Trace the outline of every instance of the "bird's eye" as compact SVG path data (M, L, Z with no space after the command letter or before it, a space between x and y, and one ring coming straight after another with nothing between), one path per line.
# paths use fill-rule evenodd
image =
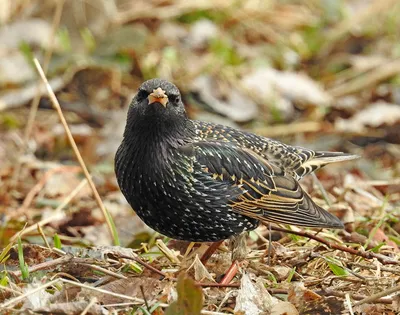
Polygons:
M148 96L148 92L144 90L139 90L137 96L138 100L142 100L146 98Z
M178 105L181 99L179 95L175 95L171 97L172 101L175 105Z

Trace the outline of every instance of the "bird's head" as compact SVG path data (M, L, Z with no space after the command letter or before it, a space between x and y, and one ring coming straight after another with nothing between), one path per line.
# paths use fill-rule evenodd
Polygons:
M139 87L138 91L131 104L131 109L133 110L143 118L147 117L152 118L158 121L164 121L173 120L186 117L185 109L181 99L180 91L175 85L165 80L156 78L146 81Z
M191 136L194 131L191 122L187 117L180 93L179 89L173 84L165 80L156 78L143 82L139 88L137 93L133 99L128 112L127 123L125 128L124 137L128 139L140 141L146 141L146 143L169 143L173 145L178 145L187 138Z

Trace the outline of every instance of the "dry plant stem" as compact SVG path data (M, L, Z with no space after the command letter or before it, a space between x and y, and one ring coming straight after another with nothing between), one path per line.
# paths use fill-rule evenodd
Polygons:
M387 264L400 265L400 261L394 260L383 255L378 254L371 252L367 252L358 250L348 247L333 243L326 240L311 233L304 231L293 231L275 226L272 226L272 230L283 232L309 238L321 243L325 245L331 249L339 250L345 252L368 259L376 258L378 260L383 264Z
M55 279L36 288L27 292L26 293L19 296L11 299L4 303L0 304L0 309L3 310L6 308L11 306L21 301L27 297L35 293L45 289L50 286L52 286L59 282L62 279Z
M240 283L230 283L226 284L218 283L210 282L212 283L206 283L196 282L196 285L203 287L221 287L219 288L227 287L238 288L240 287Z
M0 309L4 310L3 309L12 305L22 300L28 296L55 284L58 282L68 283L69 284L90 290L101 293L120 298L126 300L132 301L135 305L139 305L144 304L144 300L140 299L130 296L116 293L106 290L94 287L84 284L66 279L60 278L62 279L56 279L52 281L26 293L25 294L7 301L6 303L0 304ZM209 311L201 311L201 314L210 315L228 315L225 313L215 312ZM158 305L164 308L170 306L165 303L161 303Z
M348 265L357 267L365 269L377 270L378 268L379 267L372 265L367 265L358 263L350 262L346 262ZM394 269L382 266L380 266L379 269L382 271L393 273L399 275L400 275L400 270L394 270Z
M321 58L327 56L338 43L339 39L340 40L349 33L356 27L358 28L366 23L369 23L370 18L375 18L378 14L387 10L395 4L397 0L388 0L384 1L376 0L370 2L370 4L362 9L357 11L357 13L337 24L327 35L326 41L324 46L320 49L319 56Z
M210 245L206 251L205 251L200 260L203 265L205 265L210 258L223 242L223 239L222 241L214 242Z
M330 289L324 289L321 291L316 291L315 293L319 295L327 296L344 297L345 297L346 293L345 292L337 291ZM375 303L387 304L391 304L393 301L393 299L386 298L382 298L374 300ZM364 300L367 298L365 296L357 295L350 294L350 296L353 300L357 300L359 301ZM357 304L359 302L355 303ZM352 305L355 306L357 306L356 305Z
M362 74L354 79L334 87L328 91L335 98L350 94L355 93L375 84L378 82L385 80L398 74L400 70L400 59L396 59L391 62L380 66L367 72Z
M119 258L125 258L123 259L133 260L137 262L138 263L151 271L152 271L156 273L165 278L167 278L167 275L163 272L145 262L144 261L137 257L133 257L122 255L118 255Z
M354 307L357 306L367 303L371 303L374 302L379 299L386 296L400 291L400 285L398 285L398 286L390 288L386 290L373 295L369 297L367 297L362 300L358 302L353 305Z
M144 302L145 302L145 303L146 308L149 312L150 310L147 300L145 296L144 290L142 285L140 285L141 294L142 294Z
M310 174L312 175L313 179L318 187L324 199L329 207L333 204L332 203L325 189L318 178L315 173Z
M236 261L235 260L227 271L225 275L221 281L220 284L223 285L229 284L236 275L238 271L238 262Z
M97 303L97 298L95 297L93 297L85 308L81 313L80 315L86 315L92 306Z
M116 273L107 269L101 267L93 264L84 263L80 263L80 265L86 266L94 270L99 271L112 277L119 279L127 279L127 277L121 274Z
M49 244L45 235L43 231L43 230L39 224L37 224L37 229L43 240L47 248L51 250L50 244Z
M48 217L44 219L33 225L32 225L16 234L12 237L11 237L10 241L15 241L18 236L21 236L33 231L38 227L40 226L44 226L46 224L51 222L59 216L59 212L77 195L82 188L86 185L87 181L85 178L63 201L54 211L55 214Z
M30 267L28 269L29 273L32 273L36 271L47 269L51 268L55 266L64 264L72 260L74 256L68 255L65 256L61 257L53 260L44 262ZM22 272L19 270L18 270L14 272L14 275L18 277L21 276Z
M354 315L354 314L351 302L349 293L346 293L345 296L345 302L344 302L347 307L348 311L349 311L350 315Z
M33 200L36 195L42 190L44 186L51 177L56 173L66 171L72 172L77 171L80 169L77 167L70 167L62 166L52 169L48 170L44 175L32 188L28 193L25 198L20 208L17 209L13 214L14 217L20 217L28 207L29 207Z
M38 82L37 88L35 96L31 103L29 115L26 127L24 133L23 146L18 154L21 155L26 151L28 142L32 131L41 96L41 92L43 88L43 82ZM44 60L43 65L44 73L47 73L48 68L51 58L53 52L55 35L59 25L65 0L58 0L53 20L48 49L45 52ZM18 180L20 174L21 164L18 158L11 184L14 188Z
M86 166L79 151L72 135L69 128L57 99L51 87L48 82L46 77L37 59L34 57L34 63L46 87L52 104L57 111L62 124L65 130L69 141L78 160L80 165L92 191L96 201L98 205L102 212L108 227L110 234L115 243L120 243L117 241L118 237L114 233L113 226L111 222L110 216L103 203L97 190ZM120 245L116 244L114 245Z
M4 291L15 294L15 295L20 296L22 293L13 289L9 288L5 286L0 285L0 292L3 291Z

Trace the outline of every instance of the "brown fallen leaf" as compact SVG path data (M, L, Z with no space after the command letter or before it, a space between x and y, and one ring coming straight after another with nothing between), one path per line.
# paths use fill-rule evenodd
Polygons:
M200 315L201 310L203 305L203 294L201 288L195 284L194 280L188 277L186 273L182 273L178 278L177 285L178 299L170 305L166 311L165 315Z
M111 282L99 287L104 290L125 295L142 299L149 301L153 300L162 290L162 282L158 279L147 277L131 277L126 279L119 279ZM84 297L90 299L95 296L96 298L104 304L113 304L117 303L130 302L121 298L102 293L96 292L91 290L84 289L79 293L79 297ZM140 287L143 287L144 298L140 288Z

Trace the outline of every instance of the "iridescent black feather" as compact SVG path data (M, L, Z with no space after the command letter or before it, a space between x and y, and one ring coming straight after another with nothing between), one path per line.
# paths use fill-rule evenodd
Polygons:
M130 107L123 141L116 154L115 167L118 183L125 197L142 220L152 228L169 237L191 241L217 241L257 227L259 223L270 221L312 227L342 228L343 224L334 216L314 203L310 197L303 191L298 182L302 177L329 163L357 158L356 156L337 152L317 152L303 148L290 146L274 140L215 124L189 120L186 116L178 89L171 83L158 79L153 79L142 84ZM168 97L168 103L164 106L158 102L149 103L149 95L158 88L162 89Z

